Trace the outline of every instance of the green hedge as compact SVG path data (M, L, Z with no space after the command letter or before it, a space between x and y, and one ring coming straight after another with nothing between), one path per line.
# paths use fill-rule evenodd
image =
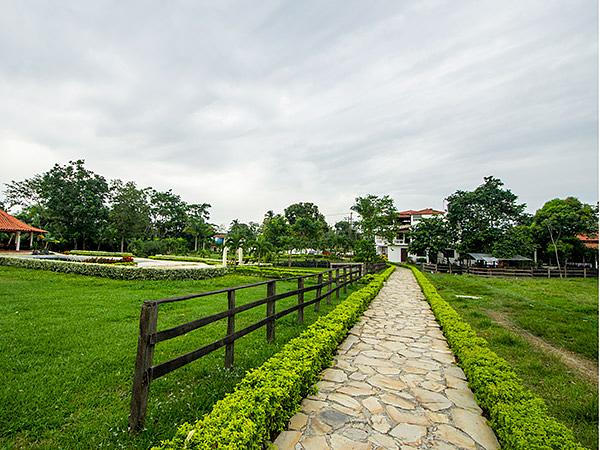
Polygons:
M66 254L86 256L98 256L115 257L119 258L126 257L131 257L135 256L131 253L112 252L100 251L75 250L74 250L71 250L64 253Z
M395 268L391 267L380 274L372 277L369 284L351 294L339 305L326 316L321 317L297 337L291 340L276 354L259 367L249 372L232 393L216 403L211 412L193 425L187 423L181 426L172 440L163 442L157 449L262 449L280 432L285 429L289 420L298 409L302 399L312 392L322 370L330 364L333 353L366 308L382 287Z
M148 259L159 260L177 261L190 262L199 262L211 265L221 265L223 261L203 257L191 256L166 255L159 254L160 255L149 256Z
M306 268L300 269L296 269L282 268L270 266L234 266L233 270L237 273L248 275L253 275L271 278L289 278L317 274L323 272L323 270L317 269L310 269Z
M224 275L229 271L224 267L207 268L182 268L176 269L148 268L100 264L25 258L0 257L0 265L42 270L48 270L56 272L102 277L115 279L132 280L172 280L203 279L216 277Z
M451 348L465 373L479 405L488 413L490 424L495 432L503 449L507 450L568 449L584 449L575 440L570 429L548 415L545 403L523 386L522 382L507 362L490 349L486 340L480 337L439 294L429 280L416 267L410 267L431 307L436 318L440 324Z

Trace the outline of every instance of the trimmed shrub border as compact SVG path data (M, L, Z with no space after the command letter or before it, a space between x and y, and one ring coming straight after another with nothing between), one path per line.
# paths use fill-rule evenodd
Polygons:
M163 255L159 254L157 255L149 256L148 259L159 260L175 261L192 262L200 262L211 265L222 265L222 261L215 259L208 258L202 257L191 256L171 255Z
M209 448L230 449L262 449L280 432L285 429L290 418L296 413L303 398L312 392L322 370L330 364L333 354L350 329L358 320L371 301L378 293L395 268L390 267L381 273L364 277L368 284L350 295L328 314L319 318L297 337L291 340L276 354L259 367L248 372L232 393L227 395L215 404L210 412L193 425L188 423L181 425L173 439L162 443L153 449L205 449Z
M304 269L296 269L282 268L270 266L247 266L233 266L232 271L240 274L262 276L272 278L289 278L317 274L323 272L323 270L306 268Z
M543 400L524 387L520 379L508 363L490 349L486 340L480 337L439 294L431 282L415 266L405 266L411 269L434 313L452 350L465 373L479 405L488 413L490 424L497 436L502 448L506 450L567 449L584 450L582 446L575 441L572 431L547 413L547 408Z
M122 266L91 263L85 263L27 258L0 257L0 266L10 266L29 269L46 270L57 272L102 277L114 279L131 280L187 280L191 279L195 280L204 279L222 276L228 273L228 269L222 267L187 269L189 268L166 269L159 268Z
M134 257L133 253L129 253L125 252L124 253L118 252L96 251L80 250L72 250L65 252L65 254L85 256L96 256L117 257L119 258L124 257Z

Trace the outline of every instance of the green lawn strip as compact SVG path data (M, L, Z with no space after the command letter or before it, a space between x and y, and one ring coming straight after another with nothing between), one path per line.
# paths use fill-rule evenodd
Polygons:
M206 449L211 448L234 449L263 449L279 432L284 430L291 416L298 410L302 398L314 391L314 385L318 381L321 370L329 365L334 352L347 333L382 287L384 282L393 272L394 266L377 275L368 275L361 281L366 285L351 295L327 315L320 318L298 337L290 341L276 354L259 367L248 373L234 391L215 404L212 411L194 424L187 423L181 426L173 439L162 443L159 449Z
M135 256L131 253L123 252L113 252L101 251L79 250L71 250L64 253L66 254L86 256L96 256L117 257L131 257Z
M425 295L440 325L449 344L466 376L479 404L488 415L490 424L494 430L503 449L578 449L582 448L574 439L571 429L549 415L544 401L524 386L522 381L509 364L490 349L488 342L477 334L461 317L439 294L433 284L416 267L410 267Z
M224 351L220 350L153 382L151 387L146 430L133 439L126 433L132 377L137 341L139 311L143 300L195 293L257 282L260 278L232 274L207 280L163 281L125 281L0 266L0 424L0 448L93 448L108 447L145 448L174 434L178 424L201 417L242 379L246 371L261 364L318 317L311 306L305 310L305 325L298 325L294 313L277 321L275 342L267 345L264 327L235 342L235 370L223 370ZM226 306L226 298L217 296L164 305L159 310L158 330L223 310ZM226 329L225 320L156 346L155 361L161 362L223 337ZM265 316L264 308L256 308L236 316L237 329L261 319ZM238 305L266 296L266 286L238 292L236 300ZM277 282L278 292L297 289L296 282ZM277 301L277 312L296 303L295 297ZM321 302L321 315L333 309L338 302L331 303Z
M510 309L503 302L491 296L485 286L485 281L498 281L473 277L426 274L445 300L483 337L488 341L491 349L507 360L526 386L545 401L551 415L573 429L576 439L589 448L598 449L598 387L585 379L578 373L571 370L555 357L536 348L515 334L497 324L486 315L485 309L509 310L512 320L519 314L519 310ZM482 300L472 299L456 298L456 294L479 295L483 296ZM567 312L561 321L570 321L574 319ZM559 285L569 280L557 280L550 280L550 283ZM544 298L530 298L527 304L536 301L545 301ZM571 280L579 284L588 285L587 280ZM593 298L598 294L590 288L589 296ZM534 280L546 285L549 280ZM524 280L505 280L504 284L510 281L522 282ZM515 283L515 289L520 290L520 283ZM560 290L562 285L550 290ZM534 292L542 289L533 287Z
M168 255L167 255L156 255L147 257L150 259L159 260L177 261L188 262L201 262L207 264L214 265L218 265L222 264L222 260L212 258L193 256Z
M456 299L463 303L467 303L479 309L489 309L498 311L506 315L513 323L552 344L582 355L589 359L598 361L598 279L561 279L525 278L490 278L467 275L459 276L436 274L427 275L441 289L440 294L448 292L450 300L455 301L454 295L463 295L480 296L482 299Z
M318 268L286 268L266 266L236 266L231 269L234 272L249 275L254 275L275 278L289 278L317 274L328 269ZM328 280L324 277L324 281Z

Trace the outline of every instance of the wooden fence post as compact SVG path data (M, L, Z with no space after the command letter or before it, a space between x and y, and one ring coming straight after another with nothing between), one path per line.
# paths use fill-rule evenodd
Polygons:
M346 294L347 292L347 283L346 285L347 279L347 268L345 265L343 268L343 293Z
M327 305L331 303L331 291L333 283L333 272L330 270L328 273L328 278L327 291L329 292L326 298Z
M583 269L583 277L586 278L587 278L587 269L585 266Z
M151 335L156 332L158 311L158 304L155 302L144 302L141 309L140 318L140 329L138 339L138 347L134 372L134 381L130 408L129 425L129 430L134 433L140 431L144 425L150 384L151 380L150 367L151 369L154 349L154 344L150 339Z
M304 320L304 307L300 306L298 310L298 322L303 324ZM304 289L304 278L300 277L298 279L298 290L300 290ZM301 305L304 303L304 292L299 292L298 295L298 304Z
M271 298L276 295L276 281L269 281L267 284L267 317L273 316L275 313L275 301ZM273 342L275 338L275 322L273 318L267 322L266 327L267 342Z
M340 272L339 268L336 268L335 274L336 290L336 299L339 299L340 297Z
M233 367L234 359L234 341L230 342L232 343L226 344L225 355L225 368L231 369ZM235 333L235 314L231 314L233 315L228 316L227 325L227 335L231 335ZM235 307L235 300L236 294L235 290L231 290L227 292L228 302L228 308L231 312Z
M318 286L316 290L316 298L320 297L322 293L322 288L323 276L321 272L320 274L318 274L317 280ZM315 302L314 310L317 312L320 310L320 299Z

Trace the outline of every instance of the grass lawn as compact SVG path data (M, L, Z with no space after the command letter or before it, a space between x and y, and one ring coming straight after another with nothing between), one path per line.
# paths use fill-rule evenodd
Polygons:
M296 315L292 314L277 321L275 343L266 344L264 327L235 342L235 370L223 370L224 349L217 351L152 383L145 431L135 438L130 438L127 431L131 384L137 341L139 310L143 300L195 293L260 281L257 277L232 275L201 281L124 281L7 267L0 267L0 441L0 448L147 448L163 439L170 438L180 423L197 419L210 409L213 403L231 390L249 368L258 366L317 317L311 306L305 310L305 326L296 324ZM159 330L226 309L227 302L225 295L160 305L158 324ZM218 339L226 334L226 321L222 320L173 340L158 344L155 352L154 365ZM236 328L239 329L264 317L265 306L236 315ZM236 304L240 305L265 296L266 287L262 286L237 292ZM277 282L278 292L295 289L297 283ZM277 312L297 301L293 298L277 301ZM337 304L334 298L333 305L321 304L321 315L330 310ZM313 298L309 292L305 299Z
M529 388L546 401L551 414L573 429L578 440L588 448L598 449L598 387L567 366L556 357L538 348L490 318L490 314L500 313L517 326L543 339L556 348L568 350L597 363L598 359L598 279L492 278L488 278L465 275L427 274L440 293L478 333L489 341L491 348L510 363ZM456 294L481 297L481 299L456 298Z

